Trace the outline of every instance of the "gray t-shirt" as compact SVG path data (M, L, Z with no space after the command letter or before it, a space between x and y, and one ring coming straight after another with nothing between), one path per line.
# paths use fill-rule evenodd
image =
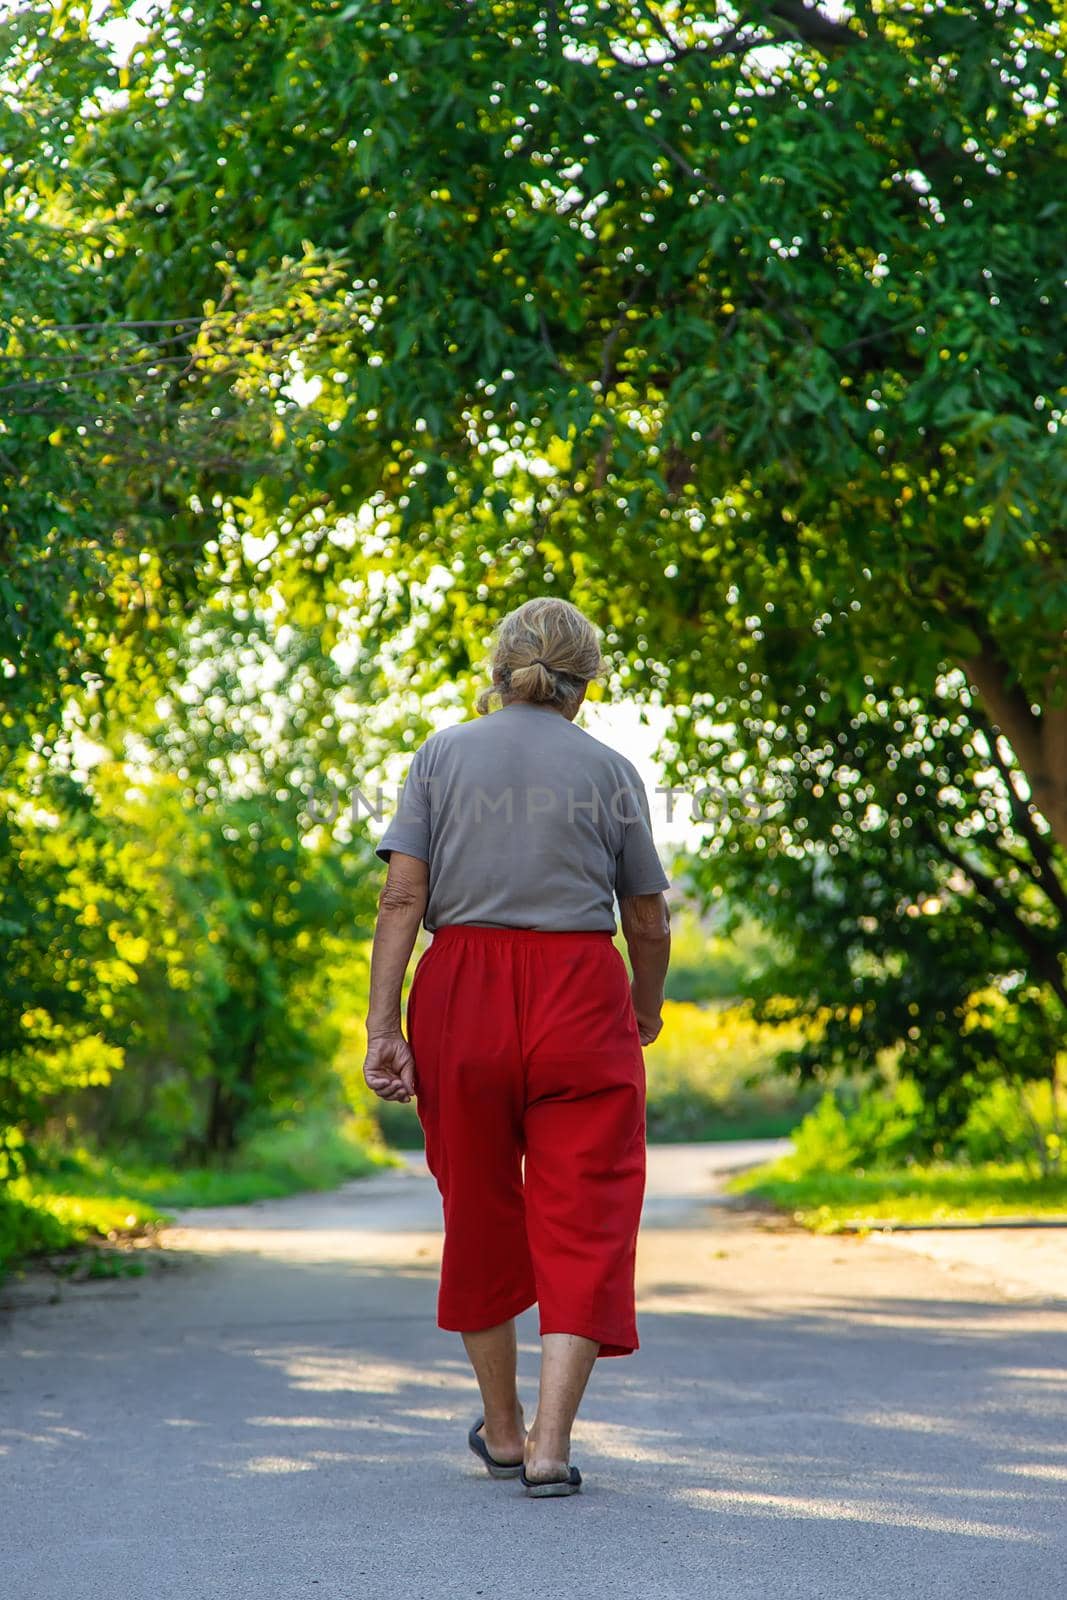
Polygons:
M414 754L396 811L375 851L384 860L395 850L429 862L429 897L424 923L427 930L454 923L564 931L616 931L613 898L661 891L670 887L653 842L647 796L634 764L550 707L514 701L485 717L434 732Z

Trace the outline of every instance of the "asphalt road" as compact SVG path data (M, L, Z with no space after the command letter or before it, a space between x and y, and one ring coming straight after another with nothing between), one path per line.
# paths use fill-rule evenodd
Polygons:
M715 1202L715 1168L761 1149L710 1146L654 1151L640 1262L640 1353L598 1363L574 1445L587 1490L570 1501L528 1501L513 1482L492 1482L465 1448L478 1397L457 1338L435 1329L438 1198L429 1178L408 1171L348 1185L335 1193L184 1215L145 1277L67 1285L56 1304L43 1277L11 1287L0 1312L0 1589L7 1600L418 1600L521 1595L607 1600L1039 1600L1062 1593L1067 1557L1067 1300L1003 1290L979 1268L961 1278L943 1263L873 1238L816 1238ZM527 1316L520 1341L528 1410L535 1394L536 1322Z

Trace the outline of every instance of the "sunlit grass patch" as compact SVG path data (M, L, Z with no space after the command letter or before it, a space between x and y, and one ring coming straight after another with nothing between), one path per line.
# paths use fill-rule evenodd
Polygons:
M20 1261L70 1250L93 1243L116 1242L141 1235L166 1219L153 1205L125 1194L57 1193L50 1189L44 1180L21 1177L8 1182L0 1198L0 1281Z
M27 1197L29 1203L40 1212L54 1219L63 1228L69 1243L82 1242L91 1238L118 1238L135 1234L164 1220L163 1214L151 1205L127 1195L100 1196L57 1193L45 1189L31 1189Z
M727 1185L729 1192L768 1201L814 1232L835 1232L870 1225L972 1222L1002 1218L1067 1218L1067 1175L1040 1177L1024 1161L992 1162L972 1166L945 1163L913 1164L902 1167L815 1174L798 1172L795 1158L788 1157L735 1176Z
M322 1116L253 1136L231 1160L216 1165L181 1168L117 1160L82 1149L56 1161L46 1180L52 1190L80 1195L109 1195L117 1190L153 1205L178 1207L238 1204L310 1190L326 1190L394 1163L386 1151L368 1144L355 1117Z

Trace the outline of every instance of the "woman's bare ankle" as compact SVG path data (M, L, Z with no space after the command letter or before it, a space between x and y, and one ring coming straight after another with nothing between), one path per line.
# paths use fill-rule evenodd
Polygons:
M493 1416L487 1412L482 1430L487 1446L494 1457L501 1460L517 1459L525 1453L526 1436L523 1411L519 1402L511 1415Z
M532 1480L557 1478L566 1475L569 1468L570 1440L559 1436L553 1437L547 1434L540 1438L532 1429L527 1437L525 1453L526 1476Z

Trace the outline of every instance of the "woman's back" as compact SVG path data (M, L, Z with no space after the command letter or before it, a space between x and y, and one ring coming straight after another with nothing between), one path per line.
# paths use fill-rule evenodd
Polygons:
M397 812L376 849L385 860L394 849L429 863L428 929L456 923L563 931L615 931L613 897L654 893L668 886L651 837L645 791L633 764L550 707L516 701L481 719L436 732L415 753Z

